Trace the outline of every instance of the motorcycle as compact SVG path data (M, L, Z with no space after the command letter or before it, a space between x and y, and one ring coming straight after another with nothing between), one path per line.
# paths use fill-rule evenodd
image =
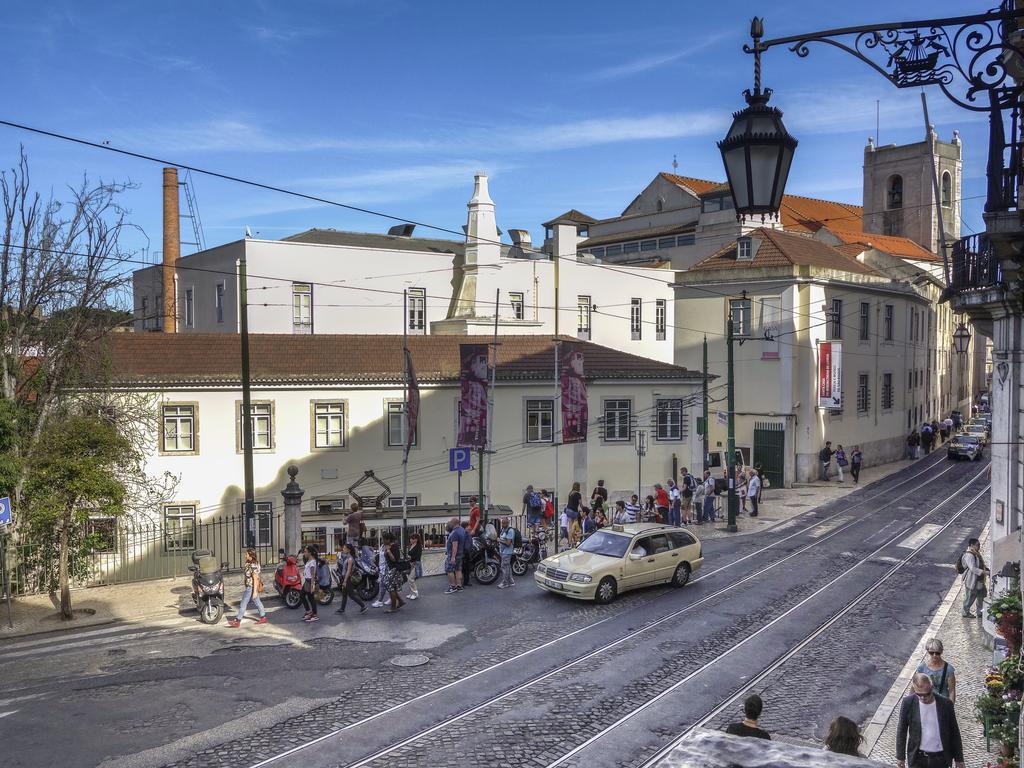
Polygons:
M367 601L377 599L379 588L379 571L375 561L374 552L369 546L362 546L354 562L350 578L356 593L362 600Z
M488 526L486 535L474 537L471 541L468 551L470 559L470 568L473 575L480 584L487 585L494 583L500 574L500 557L498 551L496 535L492 526Z
M514 550L510 563L512 571L515 576L522 576L527 573L530 564L536 564L547 557L546 541L547 537L546 530L535 530L530 533L530 538L524 541L521 547Z
M294 609L301 605L301 574L294 556L284 557L282 552L280 564L276 568L274 583L276 592L281 596L286 607Z
M192 574L192 598L199 615L200 621L206 624L217 624L224 613L224 583L222 571L228 564L219 564L211 550L197 550L192 553L192 564L187 568Z

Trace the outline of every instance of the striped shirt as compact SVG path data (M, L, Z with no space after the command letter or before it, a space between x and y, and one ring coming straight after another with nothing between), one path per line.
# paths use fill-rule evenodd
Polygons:
M628 523L635 523L638 519L641 508L639 504L625 503L625 509L626 517Z

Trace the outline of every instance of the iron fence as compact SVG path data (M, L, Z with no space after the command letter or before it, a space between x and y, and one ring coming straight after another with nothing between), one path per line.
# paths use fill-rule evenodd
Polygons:
M952 251L952 264L950 286L952 291L957 292L975 289L983 289L1002 283L1002 274L1001 265L989 237L982 233L961 238L954 243Z

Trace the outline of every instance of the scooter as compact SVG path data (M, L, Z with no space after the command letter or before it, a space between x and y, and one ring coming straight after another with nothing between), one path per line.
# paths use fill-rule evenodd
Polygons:
M224 583L222 571L228 564L219 564L211 550L197 550L192 553L192 564L187 568L192 574L192 597L201 621L206 624L215 624L219 622L224 612Z
M294 609L301 605L301 575L294 556L284 557L282 552L280 562L276 569L274 582L276 591L281 596L286 607Z
M480 584L487 585L494 583L500 574L500 559L496 539L496 535L492 526L488 526L486 535L474 537L468 549L468 553L470 557L470 568L473 575Z

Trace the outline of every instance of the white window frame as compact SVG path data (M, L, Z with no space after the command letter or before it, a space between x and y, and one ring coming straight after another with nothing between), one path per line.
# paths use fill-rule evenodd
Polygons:
M292 333L304 335L313 333L313 287L312 283L292 282Z
M408 330L413 333L422 334L426 334L426 297L425 288L419 287L407 289L408 313L407 324L408 322Z
M404 448L404 441L402 440L404 404L402 400L389 400L385 402L385 412L384 416L385 426L385 443L387 448ZM418 424L417 428L413 430L411 447L416 447L418 443ZM393 421L397 421L397 433L393 433ZM397 434L397 440L393 440L394 434Z
M777 337L780 331L782 312L782 296L765 296L760 298L761 312L761 359L780 359L780 343Z
M311 416L312 424L311 447L315 450L341 450L347 448L348 403L342 400L325 400L311 402ZM334 436L338 436L338 442L332 442ZM321 430L321 419L324 423ZM321 443L321 435L325 437Z
M642 340L642 298L632 298L630 309L630 324L631 340L636 341Z
M252 448L254 452L264 453L273 452L275 445L274 402L269 400L250 401L252 432ZM242 438L243 418L242 401L236 401L236 451L243 452Z
M197 505L193 503L165 503L163 507L163 527L164 531L163 542L164 552L190 552L195 549L196 539ZM173 544L171 544L172 528L175 535ZM187 528L188 532L187 537L182 535Z
M602 417L604 437L603 442L610 443L631 444L633 439L633 401L628 398L605 398L602 403ZM625 415L624 423L620 416L611 421L608 416L612 412ZM621 431L624 425L626 434Z
M656 309L655 322L656 340L661 341L666 340L667 330L667 301L664 299L657 299L655 303L655 311Z
M726 329L728 332L728 326L729 318L732 318L733 338L748 338L751 334L752 310L752 300L749 298L739 298L729 298L727 306ZM737 320L737 313L739 316Z
M753 256L752 240L748 237L744 237L737 240L737 261L751 261Z
M519 320L525 320L525 295L521 292L510 292L509 297L514 319Z
M590 340L592 333L592 309L591 296L585 296L579 295L577 298L577 338L584 340Z
M198 405L193 402L167 402L161 404L161 418L160 453L170 455L193 455L198 453ZM182 424L188 424L187 432L183 437ZM173 447L168 447L168 439L174 440ZM188 440L188 447L183 447L182 440Z
M686 416L682 398L658 398L655 403L655 439L660 442L682 442L685 438L685 422ZM670 417L663 420L663 416Z
M270 548L274 547L273 514L273 502L267 501L256 501L254 505L254 512L256 523L255 539L254 546L260 548ZM240 512L242 523L242 543L245 544L245 505L243 501L240 505Z
M215 284L215 300L216 322L222 325L225 321L225 296L226 292L225 283L222 281Z
M550 398L529 398L524 400L524 442L528 444L550 444L554 442L555 428L555 415L554 400ZM544 415L548 416L548 424L544 424ZM538 417L536 423L531 423L534 416Z
M396 509L401 509L403 505L402 502L404 498L400 495L388 497L384 505L385 508ZM408 507L414 507L419 505L420 496L417 494L407 494L406 498Z

